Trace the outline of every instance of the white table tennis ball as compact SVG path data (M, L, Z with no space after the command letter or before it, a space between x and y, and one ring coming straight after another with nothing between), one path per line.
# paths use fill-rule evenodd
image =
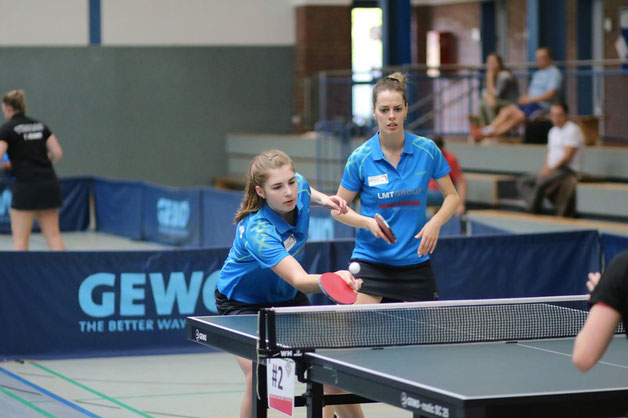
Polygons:
M349 270L353 275L357 275L360 271L360 264L357 262L351 262L349 266Z

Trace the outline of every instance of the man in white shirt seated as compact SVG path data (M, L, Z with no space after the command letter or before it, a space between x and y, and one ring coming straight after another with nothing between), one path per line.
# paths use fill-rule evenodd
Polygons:
M568 106L563 103L553 103L550 109L550 118L554 126L548 133L548 150L544 166L538 173L524 176L519 180L518 185L521 197L525 200L526 205L525 210L531 213L539 213L544 196L548 198L555 207L558 216L575 216L575 187L582 169L582 162L584 142L584 136L578 125L572 121L568 120Z

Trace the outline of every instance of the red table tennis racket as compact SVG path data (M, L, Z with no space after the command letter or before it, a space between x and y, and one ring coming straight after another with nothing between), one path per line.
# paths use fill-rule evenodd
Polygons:
M357 298L356 292L345 282L341 276L335 273L323 273L319 279L319 286L324 294L337 303L342 304L352 304L356 302Z
M383 216L377 213L373 216L378 225L390 243L395 243L396 241L396 237L389 225L383 217Z

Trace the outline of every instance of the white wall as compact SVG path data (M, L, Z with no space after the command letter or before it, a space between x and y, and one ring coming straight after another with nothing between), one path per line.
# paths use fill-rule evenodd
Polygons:
M202 45L206 46L223 45L245 45L284 46L293 45L295 41L295 6L306 4L331 4L346 3L350 0L101 0L102 45ZM87 45L89 41L89 0L0 0L0 46L30 46Z
M88 0L0 0L0 46L31 46L86 45L88 41Z
M290 0L122 0L102 0L102 45L294 45L295 35L294 10Z

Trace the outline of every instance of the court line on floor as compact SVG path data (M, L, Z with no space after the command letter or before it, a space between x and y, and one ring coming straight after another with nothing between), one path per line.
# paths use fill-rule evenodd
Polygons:
M19 376L1 367L0 366L0 371L6 374L10 377L24 384L33 388L39 392L71 408L91 417L98 418L98 416L87 410L47 390L42 387ZM28 406L50 416L53 416L27 401L23 400L23 401L28 403ZM0 388L2 391L15 399L20 400L21 398L9 391Z
M53 415L31 403L17 395L1 387L0 388L0 393L3 393L29 408L30 408L43 415L48 417L55 418L54 415Z
M85 390L111 402L119 406L124 409L137 414L144 417L150 418L151 416L119 401L114 398L110 397L95 390L55 371L46 367L35 362L30 362L30 364L66 381Z
M177 393L152 394L144 395L135 395L119 396L118 399L140 399L155 398L178 397L204 395L214 395L237 394L244 394L244 389L240 390L220 391L187 392ZM81 399L77 399L77 402L86 402L96 400L92 398L83 398Z

